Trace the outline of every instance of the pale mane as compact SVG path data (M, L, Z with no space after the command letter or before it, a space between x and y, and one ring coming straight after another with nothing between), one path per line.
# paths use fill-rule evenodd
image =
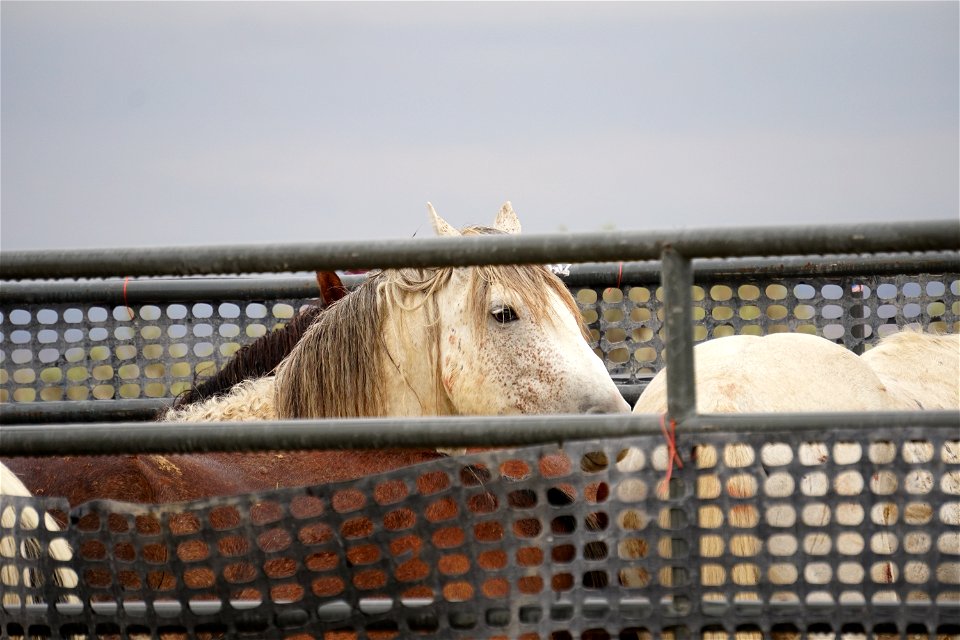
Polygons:
M394 269L375 272L355 291L332 305L305 333L301 340L278 367L276 379L276 409L279 418L326 417L376 417L385 415L385 404L382 393L381 353L386 349L382 335L386 312L421 313L419 321L428 331L428 357L437 369L435 393L440 394L439 321L436 293L449 283L453 268L434 269ZM545 267L538 264L472 267L467 296L475 332L479 335L486 329L487 303L490 286L500 285L515 294L530 311L533 322L553 322L545 292L551 290L558 294L569 311L579 320L580 311L565 285ZM502 233L485 227L468 227L462 235L480 235ZM579 321L581 331L586 339L586 327Z

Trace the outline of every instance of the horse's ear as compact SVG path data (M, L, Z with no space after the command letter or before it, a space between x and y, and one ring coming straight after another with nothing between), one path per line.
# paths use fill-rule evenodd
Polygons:
M438 215L431 203L427 202L427 206L435 232L439 236L460 236L461 232L452 226Z
M494 224L494 228L509 234L519 234L521 231L521 225L517 216L513 210L510 202L508 200L501 208L497 216Z

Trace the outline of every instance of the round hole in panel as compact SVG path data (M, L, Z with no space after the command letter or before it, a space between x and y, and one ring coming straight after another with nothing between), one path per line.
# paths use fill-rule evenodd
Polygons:
M624 314L622 308L609 308L604 310L603 314L603 318L605 322L614 323L621 322L624 318Z
M922 289L919 283L915 282L908 282L903 285L903 292L904 296L910 298L914 298L919 297L922 293Z
M629 290L628 296L630 300L636 303L641 304L649 302L650 298L650 290L645 287L631 287Z
M218 313L221 318L236 318L240 316L240 310L239 306L233 303L226 302L220 304L218 308Z
M154 305L144 305L140 310L139 314L142 319L148 321L154 321L159 320L161 316L161 312L160 308Z
M840 340L845 333L845 328L839 324L829 324L823 327L823 337L832 340Z
M844 290L840 286L833 284L827 284L822 287L821 294L824 299L831 300L838 300L842 298L844 294Z
M598 296L596 291L592 289L582 289L577 292L576 297L577 302L583 305L595 304L598 300Z
M39 309L36 314L36 318L39 323L47 325L57 323L59 315L54 309Z
M197 303L193 305L191 312L195 318L208 318L212 316L213 312L213 308L210 304L204 303Z
M179 340L185 338L187 334L187 326L180 324L173 324L168 326L166 331L168 337L174 340Z
M739 286L737 290L737 296L742 300L754 301L759 299L760 295L760 288L751 284Z
M715 285L710 288L710 298L715 301L721 302L726 301L731 299L733 295L731 288L725 285Z
M946 290L944 283L937 281L930 281L926 283L925 291L926 290L926 295L934 297L941 296L945 294Z
M865 542L861 534L856 532L842 532L837 536L836 545L839 553L848 556L859 556L865 548Z
M292 318L294 314L294 310L292 306L286 303L278 303L273 305L271 311L273 316L278 319L287 319Z
M787 298L789 291L783 284L770 284L765 289L765 294L768 299L773 300L782 300Z
M623 291L618 288L606 288L603 292L602 298L605 303L616 304L623 302Z
M188 311L186 306L182 304L172 304L167 306L166 310L166 314L169 319L176 320L182 320L186 318Z
M921 314L922 308L919 304L913 303L909 303L904 305L902 313L905 318L916 318Z

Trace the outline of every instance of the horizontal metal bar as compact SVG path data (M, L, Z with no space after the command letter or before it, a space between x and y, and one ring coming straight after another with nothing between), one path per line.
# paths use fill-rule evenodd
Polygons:
M172 399L133 399L86 401L49 401L25 403L0 403L0 424L44 424L70 422L98 422L143 421L154 420L160 411L172 404Z
M24 403L0 403L0 424L47 424L81 422L151 421L156 419L158 413L172 404L172 398L164 399L127 399L88 401L51 401ZM615 383L625 401L633 406L653 375L651 375L643 378L639 384Z
M318 298L320 293L316 279L312 277L262 278L193 278L132 280L114 279L103 281L87 281L27 282L5 283L0 291L0 304L8 305L15 303L35 304L42 303L65 303L131 305L219 300L249 300L285 298L296 299Z
M563 441L661 434L661 416L649 414L622 414L618 415L566 415L474 417L429 417L405 420L382 418L214 423L107 423L46 426L22 425L0 427L0 456L96 455L112 454L331 449L356 449L518 446ZM706 415L688 417L678 435L719 431L768 432L787 430L811 430L819 433L839 429L875 429L885 427L960 428L960 414L952 411L917 412Z
M8 280L173 275L271 273L345 269L411 267L464 266L477 264L568 263L657 259L668 244L688 258L785 255L873 253L880 252L957 250L960 246L960 221L942 220L893 223L869 223L814 226L790 226L577 234L516 235L318 243L178 247L164 248L118 248L48 251L8 251L0 255L0 278Z
M76 303L93 304L140 304L232 300L311 299L319 296L314 276L257 277L153 279L128 280L124 293L124 279L115 279L99 281L5 282L0 290L0 305ZM761 258L700 259L693 261L694 282L725 277L781 277L867 275L909 275L919 273L960 273L960 251L948 252L904 253L852 256L816 256ZM573 264L561 278L568 286L598 287L658 284L662 266L659 261ZM344 275L339 276L347 288L357 287L366 277L362 275Z
M920 273L960 273L960 251L943 251L920 253L898 253L833 256L795 256L760 258L698 259L692 260L695 283L730 277L817 277L871 275L910 275ZM659 283L662 264L658 261L607 263L587 263L570 266L569 276L560 276L568 286L614 287L618 285L646 285Z

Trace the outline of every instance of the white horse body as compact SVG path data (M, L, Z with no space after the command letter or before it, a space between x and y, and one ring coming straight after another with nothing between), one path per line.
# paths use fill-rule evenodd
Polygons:
M744 413L878 411L914 410L919 408L958 409L958 337L906 332L888 337L861 357L826 339L805 334L773 334L762 337L737 335L704 342L693 348L698 413ZM667 409L665 369L659 372L641 395L634 408L634 413L664 413ZM700 543L703 557L717 557L726 552L718 536L705 536ZM745 466L755 457L745 445L733 443L724 455ZM700 511L697 525L708 530L722 526L724 516L718 511ZM855 495L860 491L856 477L838 479L835 490L842 495ZM769 578L776 584L789 584L794 567L779 566L770 570ZM731 479L728 489L731 495L751 495L749 482L738 477ZM740 556L753 555L747 543L739 536L730 541L730 552ZM713 565L700 567L705 581L723 581L722 570ZM760 584L761 572L754 566L749 574L739 576L740 584ZM831 516L829 505L823 504L819 515L811 511L806 515L827 524ZM715 451L697 446L695 456L700 463ZM786 464L792 454L787 451L783 460L767 460L772 464ZM897 515L885 516L882 524L893 524ZM908 450L919 450L923 444L907 443ZM728 516L732 523L738 514L734 509ZM829 536L823 534L823 544L829 544ZM907 580L920 578L907 572ZM812 475L802 481L812 483ZM892 492L896 486L882 487ZM850 507L841 505L838 513ZM827 486L817 488L826 493ZM852 445L838 444L841 449Z
M826 339L811 335L782 333L760 337L744 335L731 336L708 341L695 346L694 350L697 409L699 413L736 413L895 410L901 408L899 401L892 397L881 380L864 361L845 348ZM664 413L667 409L665 368L657 374L641 395L634 408L634 413Z
M0 527L8 530L17 527L24 532L38 529L40 525L39 514L33 508L27 508L17 513L12 506L5 506L0 514ZM41 553L40 542L35 538L24 538L19 549L14 537L5 535L0 537L0 557L12 558L22 553L26 558L39 558ZM19 478L4 464L0 462L0 495L27 497L31 495L29 491ZM49 545L50 556L56 560L67 561L73 559L73 551L64 538L54 538ZM78 575L70 568L57 568L54 573L54 580L61 586L71 588L78 586ZM17 570L11 565L4 565L0 571L0 585L16 585L19 578ZM27 586L38 586L42 584L43 577L29 570L24 576ZM3 590L2 605L17 606L21 603L16 595ZM44 514L44 526L50 531L60 531L60 527L49 514ZM75 596L67 596L66 602L79 602Z
M357 292L333 305L305 334L279 367L275 376L240 384L225 396L167 413L166 419L183 421L309 417L539 414L550 413L613 413L630 411L603 364L586 342L578 307L561 281L541 266L388 270L376 275L365 295L376 296L380 319L364 331L335 326L334 314L342 312L340 324L354 323L357 319L343 312ZM501 209L493 229L472 228L459 232L430 210L436 232L445 236L518 233L521 225L508 202ZM322 386L332 381L345 387L339 395L359 397L349 406L335 406L335 400L318 398L325 390L308 388L311 375ZM323 332L337 335L343 354L318 346ZM364 363L369 358L377 360L368 372ZM368 403L362 397L376 394L376 398ZM365 349L367 357L355 356Z
M885 386L899 408L906 410L927 409L960 409L960 334L950 334L938 335L913 331L901 331L885 338L877 345L859 357L878 377Z

